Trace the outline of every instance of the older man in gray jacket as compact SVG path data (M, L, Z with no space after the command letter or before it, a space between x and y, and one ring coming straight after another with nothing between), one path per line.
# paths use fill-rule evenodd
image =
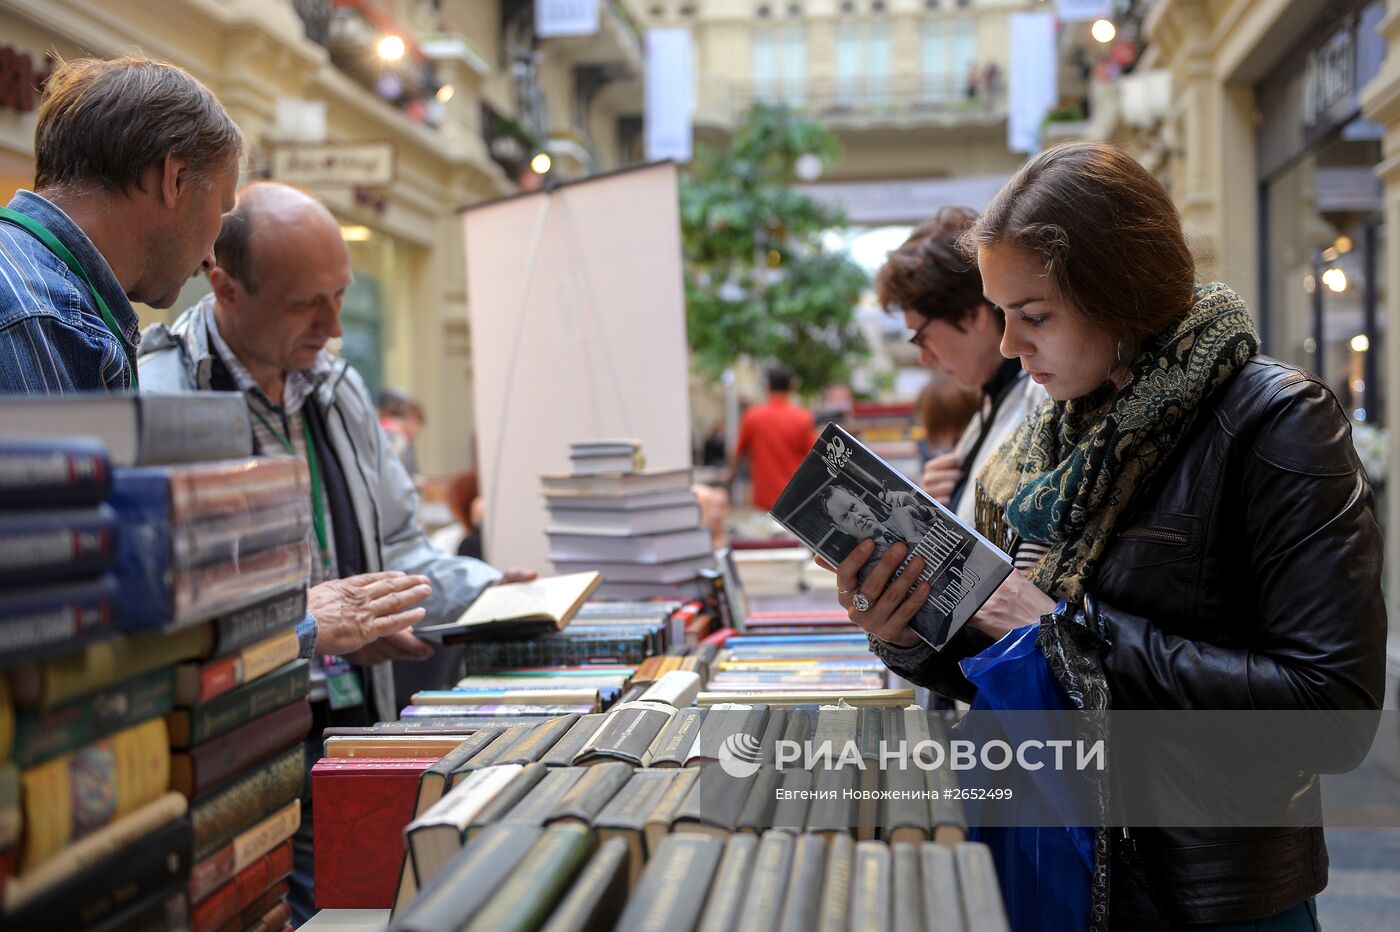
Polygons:
M336 609L336 600L353 599L345 578L390 569L430 579L433 591L423 603L428 623L449 622L503 573L478 560L445 555L433 548L416 524L417 492L379 425L376 409L358 372L323 349L341 331L337 317L353 275L338 223L326 208L300 190L263 181L241 191L215 245L216 266L208 273L214 292L188 310L169 328L158 325L144 333L137 362L143 388L166 391L223 389L244 392L259 452L297 454L307 462L313 482L311 614ZM375 642L351 658L321 657L314 664L311 699L316 713L308 749L314 753L324 724L351 724L398 717L393 674L387 660L422 660L434 652L427 643L405 632ZM310 914L310 833L299 833L292 903L300 919ZM413 672L422 685L446 686L459 655L443 651ZM534 573L515 572L509 578L530 579ZM304 806L304 827L310 823L309 806Z

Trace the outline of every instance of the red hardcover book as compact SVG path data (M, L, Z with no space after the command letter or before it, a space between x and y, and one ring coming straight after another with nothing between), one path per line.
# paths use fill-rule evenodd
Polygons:
M220 927L219 932L238 932L258 928L258 924L261 919L286 905L284 898L289 890L289 882L279 881L271 887L258 893L253 903L240 912L237 916ZM286 917L279 917L269 928L280 928Z
M293 866L293 854L291 841L283 843L268 854L260 858L194 908L192 922L193 932L213 932L248 907L270 887L290 874Z
M708 635L700 641L700 645L708 645L712 644L718 647L723 647L728 638L737 635L738 631L733 628L721 628Z
M315 897L317 908L393 908L404 849L403 830L413 819L420 777L438 758L322 758L312 769L312 794L315 831Z
M307 700L298 700L236 728L222 736L192 749L172 754L170 787L192 799L219 787L248 769L301 741L310 729L312 718L311 708Z

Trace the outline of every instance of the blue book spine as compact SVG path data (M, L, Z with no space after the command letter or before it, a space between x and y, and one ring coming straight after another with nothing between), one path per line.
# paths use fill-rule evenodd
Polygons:
M53 580L76 579L97 575L110 569L115 559L118 534L115 512L104 503L93 507L49 510L0 512L0 584L30 585Z
M111 489L112 477L111 464L104 446L94 439L80 437L43 439L13 437L0 437L0 508L5 510L93 505L106 499Z
M0 664L36 659L55 654L70 653L90 642L102 639L112 633L120 592L111 573L89 579L35 588L0 590Z
M116 623L122 631L156 630L165 627L173 620L174 608L170 531L170 498L168 469L135 467L117 469L110 502L118 517L121 529L118 541L114 574L123 594Z

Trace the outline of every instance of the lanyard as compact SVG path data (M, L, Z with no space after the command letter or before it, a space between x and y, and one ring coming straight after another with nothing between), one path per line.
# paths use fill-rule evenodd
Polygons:
M311 488L310 494L312 510L314 532L319 546L323 569L329 572L330 566L328 537L326 527L324 504L322 499L319 463L306 415L303 413L301 417ZM250 410L275 438L288 454L296 456L296 450L287 435L277 429L262 413L250 406Z
M86 271L69 249L46 227L37 220L9 208L0 207L0 220L13 223L33 235L87 285L107 329L121 347L127 363L130 389L134 391L139 389L137 370L125 341L106 302L97 289Z

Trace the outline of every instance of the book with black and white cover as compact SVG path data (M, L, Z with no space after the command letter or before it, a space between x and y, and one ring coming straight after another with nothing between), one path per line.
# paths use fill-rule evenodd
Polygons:
M909 624L916 635L936 649L942 649L1008 576L1013 566L1009 557L838 425L828 423L769 513L833 566L841 563L862 540L875 539L876 549L858 575L862 581L893 544L904 540L910 547L905 563L917 555L926 561L919 578L930 582L930 597Z

